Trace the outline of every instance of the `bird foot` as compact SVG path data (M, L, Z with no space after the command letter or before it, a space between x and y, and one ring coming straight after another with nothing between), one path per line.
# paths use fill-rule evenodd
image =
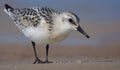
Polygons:
M47 63L54 63L51 61L45 60L45 63L49 64Z
M43 61L38 58L36 58L33 64L40 64L45 63Z
M43 64L54 63L52 62L47 60L43 61L38 58L36 58L33 64Z

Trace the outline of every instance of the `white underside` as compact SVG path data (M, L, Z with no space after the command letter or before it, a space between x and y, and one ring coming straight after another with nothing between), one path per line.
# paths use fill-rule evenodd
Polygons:
M52 34L47 31L42 29L41 27L41 29L35 28L30 27L32 28L28 28L24 30L22 30L22 31L26 37L27 37L32 41L36 42L36 44L44 45L49 44L55 43L63 40L69 35L70 31L64 32L66 33L61 33L58 31L57 30L54 32Z
M23 30L23 32L25 35L27 37L32 41L36 42L37 44L41 44L41 45L49 43L48 40L49 35L44 31L40 30L36 28L30 28Z

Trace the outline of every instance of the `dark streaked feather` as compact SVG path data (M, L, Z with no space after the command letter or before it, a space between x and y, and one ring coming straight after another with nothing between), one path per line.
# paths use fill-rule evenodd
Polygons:
M7 4L5 4L5 8L6 10L10 9L14 9L12 7Z
M6 12L12 15L9 15L13 18L17 25L18 26L21 28L21 27L24 28L31 26L35 27L39 24L40 24L42 17L46 22L45 23L53 24L52 23L52 17L54 13L56 13L58 12L53 9L47 8L47 7L33 8L24 8L18 9L20 8L15 8L15 9L6 4L5 7L5 9L8 11ZM6 9L11 9L9 11Z
M38 9L40 16L41 16L45 19L47 23L52 23L52 17L54 13L59 13L55 10L50 8L44 7L40 7L42 8L38 8Z

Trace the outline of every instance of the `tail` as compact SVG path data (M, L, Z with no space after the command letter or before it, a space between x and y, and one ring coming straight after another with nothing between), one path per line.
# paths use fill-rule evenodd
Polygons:
M7 4L5 4L5 9L8 10L13 10L13 8Z
M7 4L3 5L5 6L5 10L4 8L5 12L9 12L13 10L15 8L13 8Z
M5 6L4 11L4 12L10 16L10 17L14 19L14 13L13 15L14 8L13 8L7 4L3 5Z

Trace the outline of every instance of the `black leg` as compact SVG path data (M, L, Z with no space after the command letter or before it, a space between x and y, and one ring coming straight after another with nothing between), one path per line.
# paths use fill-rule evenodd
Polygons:
M45 63L54 63L50 61L48 59L49 48L49 44L47 44L46 47L46 58Z
M33 42L31 42L33 47L34 53L36 60L35 58L34 64L35 64L38 63L36 64L42 63L44 62L40 60L37 55L35 44L35 42L31 41Z
M49 46L49 44L47 44L46 47L46 58L45 62L48 63L49 63L48 58Z

